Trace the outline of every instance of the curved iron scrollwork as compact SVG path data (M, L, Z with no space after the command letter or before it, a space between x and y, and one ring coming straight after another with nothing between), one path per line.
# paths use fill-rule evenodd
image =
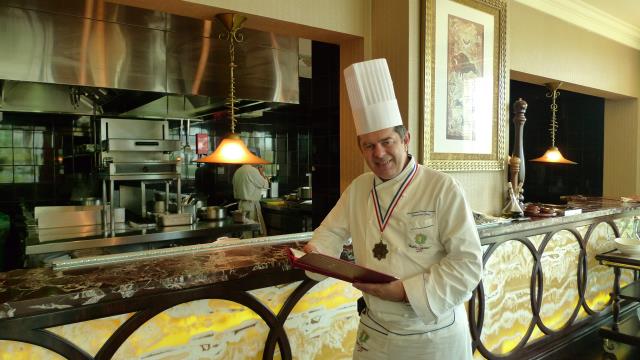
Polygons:
M276 344L278 343L281 359L292 359L291 347L284 326L285 321L296 304L317 282L306 278L302 271L296 270L285 273L262 274L246 282L232 282L172 291L169 297L166 293L149 295L106 303L88 305L80 308L64 309L50 313L33 315L28 317L5 320L0 330L0 339L29 343L52 351L68 359L76 360L99 359L111 359L120 347L132 334L149 320L166 310L181 304L202 299L216 299L232 301L245 306L256 313L269 326L269 333L264 348L263 359L273 359ZM136 312L123 323L105 342L94 357L87 353L78 346L46 329L55 326L116 315L130 312ZM267 286L303 280L289 296L278 314L275 314L261 302L247 291L260 287L250 283Z
M110 359L129 337L146 322L169 308L192 301L206 299L219 299L231 301L245 306L254 312L265 322L269 329L263 352L263 359L273 359L277 344L281 359L293 359L293 354L284 325L298 301L318 283L306 278L303 271L297 270L282 271L272 270L253 273L240 279L192 288L158 292L129 298L65 309L48 310L39 314L0 320L0 339L28 343L48 349L68 359ZM496 353L481 341L488 314L485 284L488 279L481 281L468 303L468 316L474 349L487 359L517 359L526 358L549 352L550 348L569 341L572 335L593 328L598 321L606 321L606 316L610 310L611 299L602 310L592 309L587 302L589 271L588 264L591 254L587 251L598 226L605 223L618 238L622 234L614 219L630 216L622 214L560 225L483 238L483 242L487 248L483 256L483 264L486 266L499 249L512 240L525 247L524 253L529 253L532 258L531 269L524 269L524 274L529 274L529 299L531 318L525 321L522 338L506 353ZM558 329L549 328L541 317L543 302L545 271L542 259L555 235L562 231L568 231L578 245L576 270L577 304L564 324ZM78 346L48 330L52 327L133 312L134 314L112 334L93 357ZM300 282L289 296L277 314L247 291L255 289ZM544 335L531 343L531 337L536 325ZM577 320L582 308L590 318ZM586 226L586 231L576 230ZM634 279L639 279L636 271ZM532 240L537 235L539 240Z
M587 263L588 261L587 246L596 228L601 224L606 224L612 229L615 236L619 237L621 233L612 217L599 221L588 223L576 223L549 227L545 229L509 236L498 236L495 242L489 244L482 261L485 266L499 247L510 241L515 241L525 246L533 258L530 283L530 299L532 316L528 327L521 340L507 354L496 354L486 347L481 338L485 320L485 312L487 308L483 281L479 284L468 304L470 330L473 341L474 349L487 359L519 359L547 351L544 346L569 335L582 327L593 325L585 321L576 321L581 308L590 316L597 315L607 310L596 311L588 306L586 298L588 271ZM543 304L544 286L544 271L541 260L550 241L561 231L569 231L580 248L577 261L576 278L578 297L576 306L564 325L559 329L551 329L545 325L540 313ZM536 325L544 335L533 344L528 343ZM537 249L527 236L545 235ZM589 225L584 238L577 229L577 225Z

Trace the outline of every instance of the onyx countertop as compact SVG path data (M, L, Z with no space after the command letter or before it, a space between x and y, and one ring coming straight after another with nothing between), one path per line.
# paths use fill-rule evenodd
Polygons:
M83 269L55 270L49 268L21 269L0 273L0 319L46 312L50 309L62 309L161 292L231 281L238 281L257 272L279 272L291 270L285 251L286 247L301 247L304 241L297 240L287 244L270 245L268 241L206 251L131 262L91 267ZM575 222L590 221L595 218L631 212L635 215L640 209L639 203L628 203L600 198L590 198L570 205L583 209L583 214L549 218L530 218L500 225L478 229L481 239L508 234Z
M250 245L211 251L94 267L85 269L56 270L49 268L21 269L0 273L0 319L34 314L44 312L50 309L62 309L161 292L237 280L257 272L286 271L291 269L285 250L288 247L301 247L302 243L293 243L285 245Z
M582 213L574 215L547 217L525 217L518 219L514 219L511 223L494 226L486 226L478 229L480 239L543 228L556 226L564 224L585 221L598 217L620 214L636 210L640 210L640 203L634 202L622 202L618 200L599 197L588 197L581 200L572 200L566 205L575 208L582 209Z

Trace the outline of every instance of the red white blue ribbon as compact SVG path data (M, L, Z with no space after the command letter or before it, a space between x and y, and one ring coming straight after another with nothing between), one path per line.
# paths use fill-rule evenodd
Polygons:
M408 187L414 178L417 171L417 163L414 162L413 167L407 176L406 176L401 185L394 195L388 208L385 214L383 216L378 195L376 189L375 183L375 179L372 187L371 194L374 200L374 207L377 219L381 234L382 234L386 227L394 211L399 200L404 192Z

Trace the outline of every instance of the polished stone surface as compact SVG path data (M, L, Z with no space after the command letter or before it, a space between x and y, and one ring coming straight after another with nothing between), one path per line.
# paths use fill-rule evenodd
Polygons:
M160 292L172 289L181 289L233 280L239 280L256 271L286 271L292 269L284 251L287 246L301 246L301 242L294 242L289 245L250 245L188 254L78 270L67 270L57 271L47 268L26 269L16 270L0 274L0 318L16 317L45 312L49 309L61 309ZM640 203L625 203L599 198L591 198L570 204L583 209L583 214L551 218L529 219L479 230L480 236L484 238L573 222L584 221L603 216L619 214L640 209Z
M614 215L636 210L640 210L640 203L634 202L622 202L617 200L597 197L592 197L579 200L571 200L568 205L573 207L583 209L581 214L565 216L545 217L525 217L520 219L516 219L511 223L504 225L483 228L478 230L480 237L485 238L497 236L505 234L520 232L536 229L543 227L554 226L570 223L584 221L603 216Z
M285 250L289 246L301 246L297 242L289 245L259 245L245 246L171 257L77 270L55 271L49 268L21 269L0 273L0 318L15 317L44 312L50 309L61 309L160 292L175 289L181 289L233 280L239 280L250 274L261 271L285 271L291 269Z

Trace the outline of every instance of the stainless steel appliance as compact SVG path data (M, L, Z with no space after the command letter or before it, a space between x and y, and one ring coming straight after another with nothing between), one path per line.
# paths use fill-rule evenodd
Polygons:
M180 140L168 140L168 120L150 120L103 118L100 123L101 157L103 185L103 203L107 203L107 199L113 199L115 181L135 180L140 182L140 191L141 195L140 212L143 217L147 215L146 204L146 185L151 182L165 182L165 199L169 199L169 184L175 180L178 203L181 198L181 186L180 161L174 157L174 152L181 149ZM182 207L177 206L179 214Z

